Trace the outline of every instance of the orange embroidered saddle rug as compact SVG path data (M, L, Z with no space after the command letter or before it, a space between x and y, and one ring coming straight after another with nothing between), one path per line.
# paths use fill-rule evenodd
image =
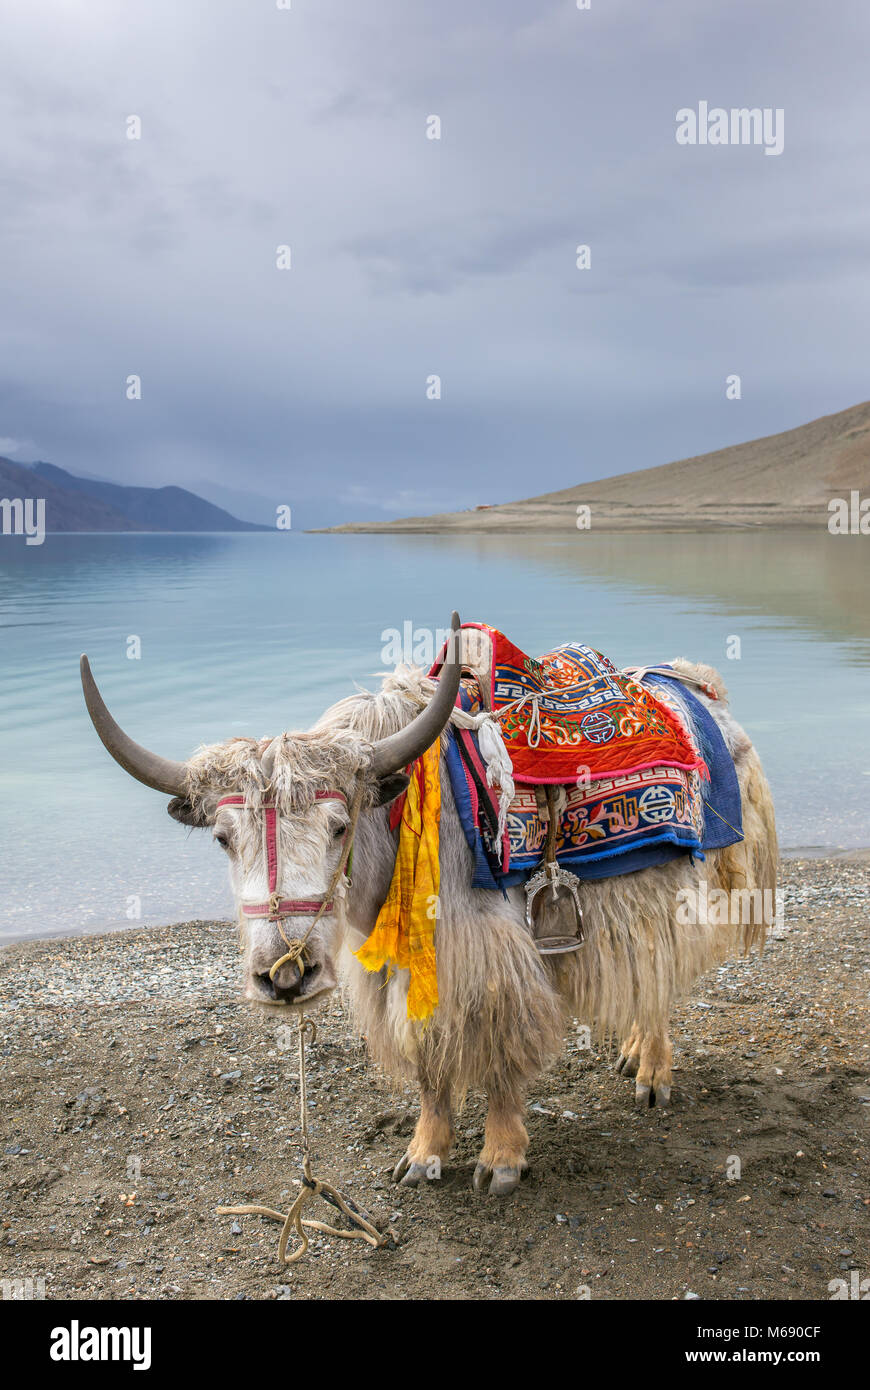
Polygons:
M663 765L707 776L707 768L676 716L646 688L618 671L607 657L583 644L565 644L537 659L527 656L496 629L483 624L464 624L462 629L474 629L490 638L492 658L488 674L490 689L481 691L485 706L497 715L517 784L577 784L618 775L632 774ZM434 675L440 667L440 657L433 668Z

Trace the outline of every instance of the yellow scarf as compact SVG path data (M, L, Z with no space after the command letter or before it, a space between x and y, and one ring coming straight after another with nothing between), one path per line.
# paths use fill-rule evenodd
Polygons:
M407 1017L422 1021L430 1016L438 1002L435 944L435 931L440 881L439 855L440 791L440 738L414 764L402 811L398 847L393 876L388 893L369 938L355 954L367 970L378 971L385 966L410 969L410 979L407 1003Z

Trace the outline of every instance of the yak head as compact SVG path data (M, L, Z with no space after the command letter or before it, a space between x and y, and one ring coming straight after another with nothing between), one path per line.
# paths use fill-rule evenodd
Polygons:
M86 706L103 745L124 770L143 784L170 796L169 814L184 825L209 829L228 860L230 879L242 931L245 997L262 1004L308 1007L337 985L336 955L343 936L343 867L358 818L395 798L408 784L404 770L440 737L454 706L460 678L459 616L455 613L438 684L425 707L401 727L383 737L369 739L349 723L343 727L334 710L310 731L261 740L238 738L198 749L185 763L168 760L136 744L113 719L101 697L84 655L80 663Z

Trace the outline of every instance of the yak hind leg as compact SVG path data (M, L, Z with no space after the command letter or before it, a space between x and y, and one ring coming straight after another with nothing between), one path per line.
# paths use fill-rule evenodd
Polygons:
M490 1195L504 1196L515 1190L527 1165L525 1154L530 1140L523 1122L523 1103L516 1095L508 1096L489 1093L489 1104L485 1126L484 1145L479 1156L473 1178L474 1191L481 1192L486 1189Z
M673 1050L667 1027L663 1024L652 1028L645 1028L635 1022L630 1033L621 1045L615 1069L626 1077L636 1077L635 1092L635 1103L643 1107L669 1106L671 1098Z
M393 1171L393 1180L405 1186L417 1186L422 1180L440 1180L442 1165L446 1162L455 1137L453 1128L449 1087L436 1090L421 1082L420 1114L411 1143Z

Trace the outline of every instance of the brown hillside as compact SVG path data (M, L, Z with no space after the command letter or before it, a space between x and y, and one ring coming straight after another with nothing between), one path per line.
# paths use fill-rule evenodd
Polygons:
M870 400L784 432L669 464L586 483L521 501L484 509L383 522L351 524L331 529L343 531L403 531L436 532L459 531L520 532L576 526L577 505L590 506L592 528L621 530L689 530L828 525L827 503L833 497L848 497L851 488L870 496Z

